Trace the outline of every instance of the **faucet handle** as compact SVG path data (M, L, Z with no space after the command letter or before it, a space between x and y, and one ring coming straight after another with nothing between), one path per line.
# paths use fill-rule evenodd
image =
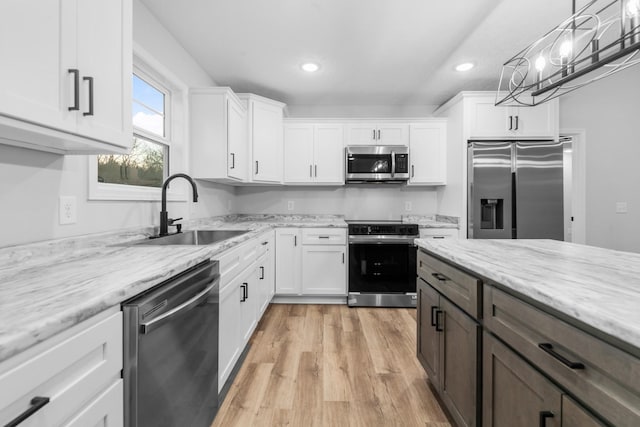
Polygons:
M174 225L174 222L184 219L181 217L180 218L174 218L176 219L171 218L168 218L168 225Z

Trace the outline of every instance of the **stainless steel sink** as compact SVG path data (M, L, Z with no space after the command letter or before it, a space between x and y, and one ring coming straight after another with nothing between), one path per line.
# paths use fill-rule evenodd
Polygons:
M249 230L191 230L180 233L162 237L150 239L146 239L142 241L133 243L136 245L208 245L216 243L247 233Z

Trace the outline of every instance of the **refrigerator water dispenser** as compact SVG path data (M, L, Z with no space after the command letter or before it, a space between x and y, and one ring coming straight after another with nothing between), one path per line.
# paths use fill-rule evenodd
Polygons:
M480 199L481 205L481 229L503 229L504 225L503 221L504 215L504 199Z

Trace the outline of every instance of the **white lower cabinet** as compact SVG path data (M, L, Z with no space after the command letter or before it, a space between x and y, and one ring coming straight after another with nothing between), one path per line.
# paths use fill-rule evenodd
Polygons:
M32 399L39 397L49 398L48 402L22 422L20 426L91 426L100 425L123 426L123 389L121 377L123 347L123 332L122 313L115 307L112 314L103 313L85 321L62 333L0 364L0 425L8 424L33 406Z
M316 296L321 295L346 296L346 228L284 228L276 230L276 295Z
M302 247L302 295L342 295L346 296L347 291L346 284L346 249L344 245L340 246L320 245L306 245Z
M273 296L273 274L274 232L271 230L256 238L228 250L219 257L221 280L219 299L219 328L218 385L219 391L223 388L257 325Z
M301 233L299 228L277 228L275 238L275 291L276 295L299 295L302 289L301 284Z

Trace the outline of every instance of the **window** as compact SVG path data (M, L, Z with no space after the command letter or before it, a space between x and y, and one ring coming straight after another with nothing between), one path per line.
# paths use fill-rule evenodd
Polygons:
M169 148L166 142L166 107L169 95L167 89L159 89L157 83L149 81L134 73L132 77L133 98L132 111L132 118L134 131L131 152L126 155L97 155L98 168L97 179L100 183L152 187L161 187L164 180L168 175L168 164Z
M130 82L132 87L131 121L133 126L132 149L128 155L109 155L89 156L88 166L89 200L159 201L161 197L161 188L162 184L171 171L183 171L187 169L188 148L186 144L188 133L188 87L174 73L139 46L134 46L133 63L134 67ZM167 192L167 201L186 201L188 197L187 187L179 184L170 186Z

